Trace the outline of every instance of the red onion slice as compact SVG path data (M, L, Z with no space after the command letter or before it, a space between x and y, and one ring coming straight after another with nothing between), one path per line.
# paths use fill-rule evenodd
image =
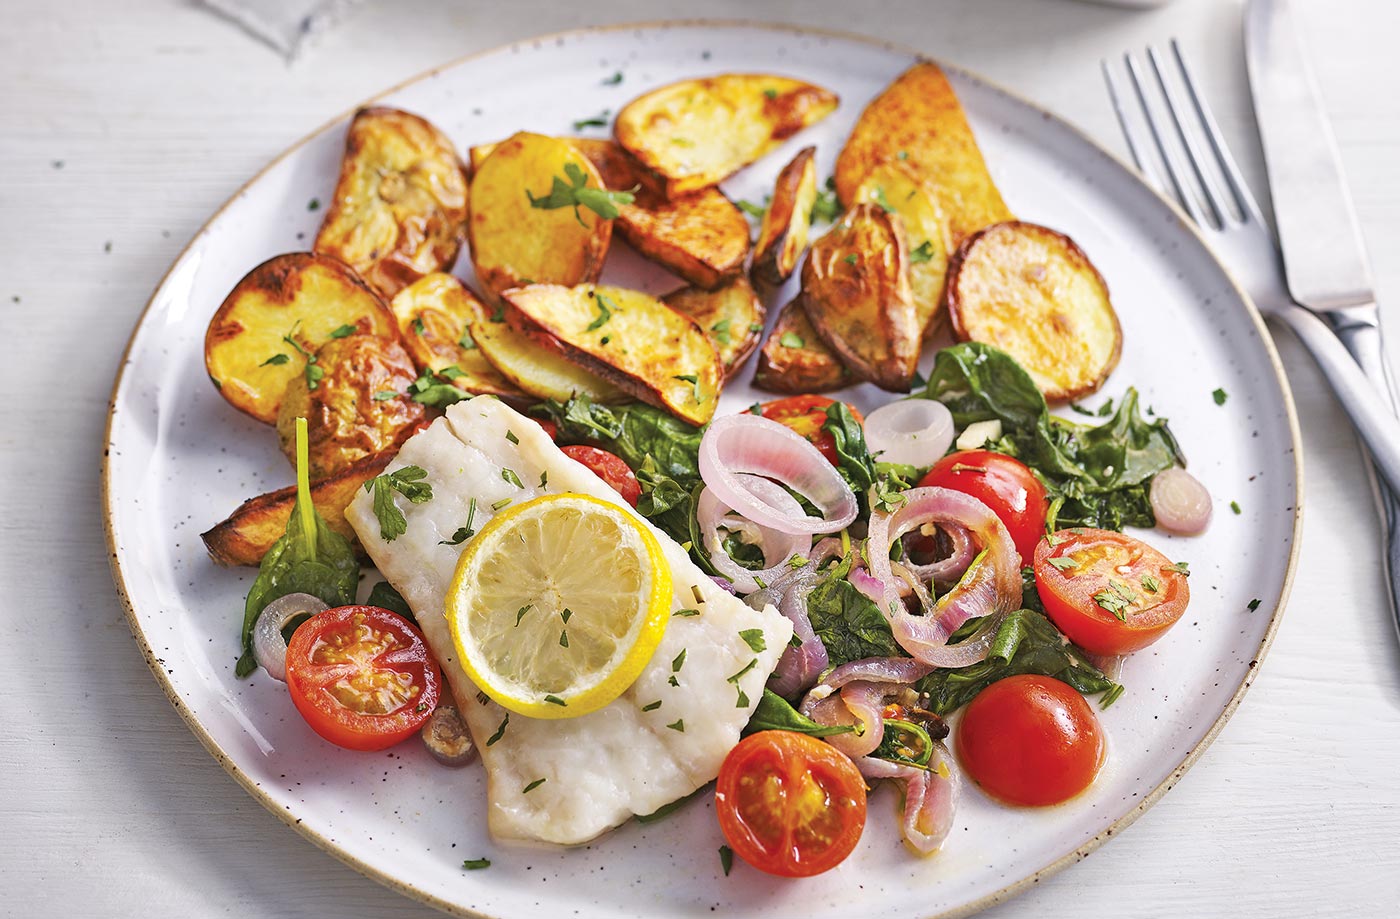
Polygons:
M703 480L721 502L760 526L788 534L812 534L837 532L851 523L857 515L857 498L837 471L810 442L783 425L750 413L717 418L704 433L699 447L699 469ZM811 502L823 515L811 518L800 511L794 514L784 505L777 505L751 489L752 480L739 478L746 473L780 482Z
M959 775L945 745L935 741L934 750L927 769L866 756L855 762L863 776L872 779L890 779L899 784L903 795L901 830L906 846L919 855L927 856L936 851L946 839L953 825L960 782Z
M879 605L901 647L928 665L960 668L985 658L986 648L972 645L947 646L948 638L964 620L977 616L989 616L988 623L996 623L1021 603L1020 558L1003 523L983 502L962 493L938 487L922 487L905 491L906 503L895 513L874 512L871 517L867 552L871 573L885 585L884 601ZM962 526L982 548L982 556L950 591L919 616L909 613L900 598L900 580L918 585L918 577L897 579L888 556L894 541L925 523Z
M730 581L734 592L747 594L760 589L760 583L771 584L781 575L791 571L790 560L811 547L811 535L782 532L765 527L748 520L730 516L732 510L708 486L701 491L696 511L702 541L713 567ZM720 529L744 533L750 543L758 545L763 552L766 568L757 571L746 568L731 558L724 550ZM756 476L740 475L737 479L754 494L776 507L797 514L803 513L800 504L780 486Z
M1212 515L1212 502L1210 494L1203 484L1183 468L1173 467L1156 474L1150 486L1149 499L1158 525L1167 531L1183 535L1196 535L1206 530Z
M923 468L931 466L946 453L954 438L954 423L950 411L940 402L930 399L912 398L887 404L869 413L864 422L865 440L870 451L879 461L905 464Z
M281 632L295 617L305 614L315 615L328 609L328 605L316 596L304 593L291 593L278 598L267 605L260 614L254 626L252 636L252 647L255 660L274 680L286 682L285 659L288 645Z

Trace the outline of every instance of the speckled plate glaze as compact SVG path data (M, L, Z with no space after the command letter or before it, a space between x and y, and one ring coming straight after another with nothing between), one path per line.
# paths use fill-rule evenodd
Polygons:
M233 677L242 600L255 572L222 570L208 561L198 535L248 497L293 481L271 431L228 407L207 381L200 353L206 322L229 289L250 268L275 253L307 248L322 215L307 206L333 191L348 112L277 159L216 214L172 267L134 332L112 399L105 485L113 570L138 640L165 691L207 748L252 795L311 840L371 877L450 912L498 917L561 915L604 917L714 914L755 916L950 915L976 911L1079 859L1138 816L1179 778L1223 724L1254 676L1286 598L1297 543L1300 483L1296 420L1276 356L1256 312L1183 218L1117 161L1065 123L972 75L949 68L997 182L1018 216L1066 231L1091 255L1112 289L1126 334L1122 361L1102 393L1115 396L1133 384L1156 413L1166 415L1218 505L1211 531L1196 539L1151 538L1170 555L1192 563L1193 602L1187 616L1165 639L1127 662L1127 695L1102 716L1111 740L1108 764L1091 791L1067 805L1041 810L1003 809L966 786L946 850L924 861L900 846L893 788L875 791L862 845L842 866L813 880L781 881L741 865L724 877L716 851L722 842L708 795L656 825L629 824L586 847L561 852L499 845L485 832L482 771L439 768L415 741L382 754L356 754L328 746L307 729L278 682ZM581 31L529 41L462 60L390 91L376 101L423 113L465 148L524 129L567 134L574 120L617 109L640 91L678 79L728 71L767 71L809 79L839 92L843 103L835 115L724 185L731 197L761 200L795 149L815 142L823 176L864 104L914 59L911 52L855 38L749 24L685 23ZM604 279L662 293L678 282L617 244ZM751 367L723 398L729 412L753 402ZM848 396L867 409L889 397L863 386ZM490 870L464 872L463 858L491 858Z

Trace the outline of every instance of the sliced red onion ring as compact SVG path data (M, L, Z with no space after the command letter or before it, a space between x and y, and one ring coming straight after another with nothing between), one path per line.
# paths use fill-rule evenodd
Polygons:
M1212 515L1212 502L1210 494L1203 484L1183 468L1173 467L1154 475L1149 490L1149 498L1153 512L1159 526L1168 531L1183 535L1196 535L1206 530Z
M935 528L942 530L952 544L952 550L947 557L927 564L909 566L921 581L930 582L941 585L953 584L963 575L976 556L977 549L967 528L956 524L945 524Z
M699 469L703 480L721 502L758 525L784 533L797 534L829 533L841 530L856 518L857 498L837 471L810 442L780 423L749 413L716 418L704 434L699 447ZM752 481L739 478L746 473L780 482L813 503L823 516L811 518L800 511L794 514L784 505L777 505L751 488Z
M800 642L797 647L790 646L785 649L776 666L768 687L785 698L793 698L813 684L829 663L828 652L820 637L815 634L807 610L807 596L817 584L816 565L811 565L810 570L805 570L789 584L779 603L779 611L792 622L794 631Z
M905 491L906 503L893 514L876 511L871 517L867 552L871 573L885 585L884 601L879 605L901 647L928 665L958 668L985 658L986 649L965 645L948 647L948 638L968 617L988 617L988 628L1021 603L1020 559L1004 525L983 502L962 493L938 487L923 487ZM973 564L959 582L920 616L909 613L900 598L900 580L922 589L918 576L896 579L888 554L894 541L923 524L963 526L982 549L981 561ZM926 590L919 600L926 605Z
M316 596L304 593L291 593L274 600L263 609L255 623L252 634L252 647L255 660L274 680L286 682L285 659L288 645L282 634L282 629L296 617L304 614L315 615L328 609L328 605Z
M945 745L935 741L934 750L927 769L910 769L912 774L898 779L904 786L904 804L901 828L906 845L917 854L927 856L937 850L945 840L952 829L959 781L959 775Z
M921 468L931 466L946 453L954 438L954 423L950 411L940 402L930 399L912 398L887 404L867 414L864 424L865 440L870 451L879 461L906 464Z
M442 703L420 729L420 735L429 753L441 764L452 767L465 766L475 758L476 750L472 738L455 705L448 703Z
M706 487L701 493L696 510L702 541L714 568L730 580L735 593L747 594L760 589L760 583L769 584L792 567L787 563L795 556L811 548L811 536L774 530L745 519L730 516L732 509L719 499L711 488ZM743 533L751 543L759 546L763 553L766 567L755 572L735 562L724 550L720 529ZM801 515L801 505L781 487L772 482L755 476L735 476L756 495L774 506Z

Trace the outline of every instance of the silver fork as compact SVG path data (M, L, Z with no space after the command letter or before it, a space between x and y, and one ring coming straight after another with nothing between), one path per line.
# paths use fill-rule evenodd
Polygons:
M1151 85L1137 56L1124 55L1124 69L1146 131L1130 116L1121 78L1105 60L1102 67L1112 104L1132 155L1145 180L1175 198L1197 224L1202 233L1262 313L1286 324L1311 353L1369 450L1376 467L1394 493L1400 493L1400 422L1323 318L1294 302L1287 290L1280 250L1224 141L1214 117L1183 56L1177 41L1170 41L1174 69L1154 47L1146 53L1153 77ZM1166 173L1166 182L1148 151L1155 150Z

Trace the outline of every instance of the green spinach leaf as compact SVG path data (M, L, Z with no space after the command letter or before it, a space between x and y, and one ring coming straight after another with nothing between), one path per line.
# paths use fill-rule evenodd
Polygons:
M822 726L799 712L786 700L766 687L762 696L743 732L746 735L765 730L783 730L801 733L816 737L824 737L854 731L854 725L844 725Z
M1095 427L1050 415L1042 394L1026 372L1009 355L982 343L962 343L940 351L923 395L947 405L959 430L974 422L999 419L1004 433L988 447L1019 458L1041 475L1052 503L1051 525L1055 527L1088 526L1119 530L1128 525L1148 527L1156 525L1146 493L1153 475L1184 460L1165 419L1145 420L1138 410L1138 393L1129 387L1109 421Z
M375 606L392 611L416 625L416 618L407 602L397 590L388 581L380 581L375 584L367 598L366 603L371 606Z
M1085 695L1105 693L1100 705L1110 705L1123 691L1123 687L1108 678L1042 614L1031 610L1020 610L1010 614L998 629L986 660L964 668L935 670L916 684L917 691L928 694L928 710L944 716L970 702L986 686L1008 676L1031 673L1057 677Z
M829 570L807 596L807 610L814 630L825 646L832 666L838 666L847 662L872 657L907 656L896 642L886 621L876 604L858 590L847 579L854 557L853 553Z
M306 420L299 418L296 423L297 467L297 500L284 534L263 557L258 574L246 598L241 638L243 652L236 665L235 673L240 678L249 676L256 668L251 642L253 628L263 609L274 600L291 593L307 593L318 597L332 608L354 603L359 577L359 564L349 540L332 530L317 512L311 501Z

